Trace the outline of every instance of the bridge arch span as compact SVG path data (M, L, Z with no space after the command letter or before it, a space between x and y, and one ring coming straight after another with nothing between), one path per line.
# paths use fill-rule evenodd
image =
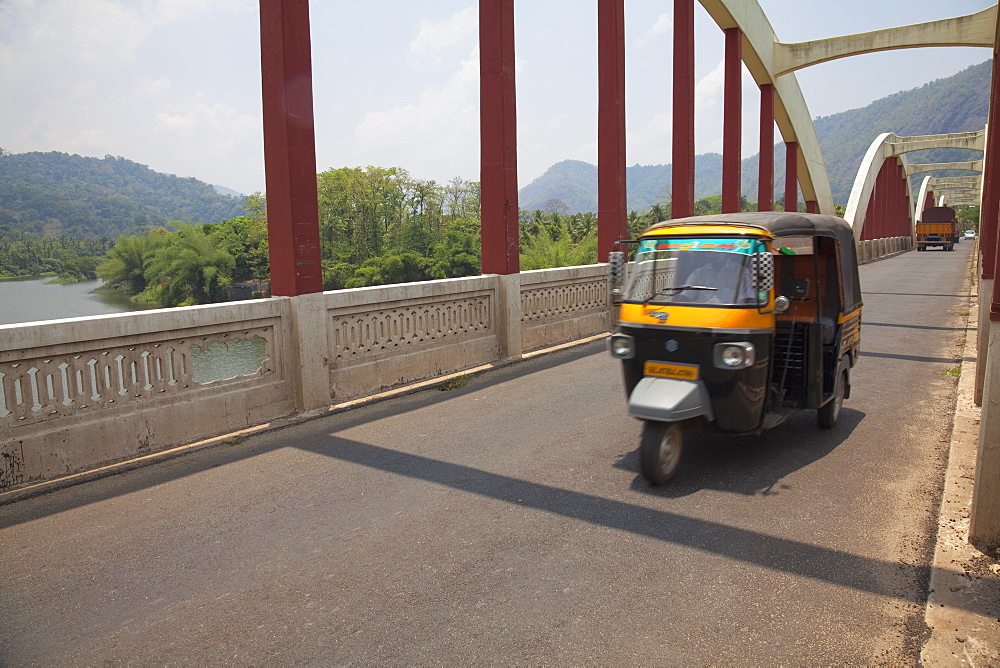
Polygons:
M771 25L758 3L739 0L699 0L702 6L721 29L739 28L743 35L742 61L759 86L772 85L774 93L774 120L785 142L798 146L797 173L804 200L816 202L820 213L834 214L835 207L825 162L806 102L794 75L778 76L774 68L774 49L778 41Z
M901 171L904 178L903 191L901 195L905 202L913 201L909 186L909 180L905 178L907 163L905 157L896 153L893 147L898 137L892 132L880 134L871 144L862 161L850 194L844 217L853 228L855 239L859 242L865 235L865 225L869 218L873 218L880 213L885 216L884 207L874 207L877 185L880 198L885 198L887 193L883 192L891 181L891 171ZM890 236L902 236L912 233L912 220L909 216L909 208L907 204L907 225L903 225L901 220L887 227L897 233Z
M913 174L941 170L966 170L975 171L982 168L982 161L970 161L958 163L910 164L905 155L914 151L945 148L980 150L985 149L985 130L969 132L918 136L899 136L894 133L883 133L872 142L862 161L849 198L844 217L852 225L857 241L872 235L865 232L866 222L880 211L884 216L887 209L873 206L873 201L887 195L884 191L900 185L896 183L889 187L892 169L898 171L905 182L900 190L900 196L906 199L907 225L900 219L892 221L888 228L880 228L878 233L889 232L888 236L912 235L914 224L927 204L928 195L932 194L935 181L942 181L942 186L949 185L944 180L929 176L925 178L917 198L913 197L909 176ZM896 211L902 202L898 200L888 202L889 211ZM879 179L882 179L883 192L879 192Z

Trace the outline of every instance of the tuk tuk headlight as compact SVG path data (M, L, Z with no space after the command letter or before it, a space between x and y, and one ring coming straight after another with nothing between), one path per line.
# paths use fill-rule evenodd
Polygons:
M609 338L608 345L609 351L613 357L621 359L630 359L634 358L635 352L635 339L630 335L620 333L616 333Z
M736 343L720 343L715 345L714 350L714 363L716 367L731 370L747 368L753 365L755 361L755 347L752 343L746 342L738 342Z

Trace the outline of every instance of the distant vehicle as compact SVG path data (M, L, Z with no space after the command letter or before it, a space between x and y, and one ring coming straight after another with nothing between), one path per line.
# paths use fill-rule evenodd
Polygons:
M933 207L924 209L921 219L916 225L917 251L924 251L931 247L938 247L951 252L959 239L959 231L957 218L954 209L950 207Z
M970 239L974 239L976 238L976 234L974 230L967 230L964 234L965 238Z

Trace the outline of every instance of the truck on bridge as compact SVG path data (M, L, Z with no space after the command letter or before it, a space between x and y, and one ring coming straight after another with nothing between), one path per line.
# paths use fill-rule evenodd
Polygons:
M920 219L916 224L916 242L918 251L925 251L928 247L936 246L948 251L954 250L954 246L959 240L959 227L955 209L945 206L925 208Z

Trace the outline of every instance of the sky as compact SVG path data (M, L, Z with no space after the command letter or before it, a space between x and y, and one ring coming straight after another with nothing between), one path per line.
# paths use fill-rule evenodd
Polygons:
M247 194L264 190L258 1L254 0L0 0L0 147L11 153L57 151L94 157L121 156L166 173L195 178ZM455 178L479 180L478 3L474 0L311 0L310 10L317 172L344 167L404 167L413 177L443 183ZM515 0L515 30L519 182L522 187L560 160L577 159L596 164L597 64L596 0ZM625 0L627 164L670 163L672 0ZM813 118L862 107L884 96L923 85L989 59L990 49L953 47L898 50L827 62L795 73ZM970 14L994 4L987 0L794 0L759 0L780 41L797 42ZM696 2L696 153L721 152L723 34ZM744 156L758 153L757 88L744 71Z

